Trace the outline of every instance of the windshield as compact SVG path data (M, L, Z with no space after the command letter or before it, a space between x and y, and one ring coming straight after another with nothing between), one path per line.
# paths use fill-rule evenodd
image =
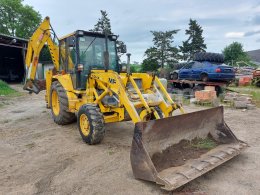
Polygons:
M105 44L105 38L96 37L88 36L82 36L84 37L79 37L79 53L80 63L84 65L84 70L87 71L91 68L92 69L104 69L104 53L106 49ZM109 69L117 71L118 67L117 66L117 61L116 48L115 41L112 41L108 39L108 43L109 61Z

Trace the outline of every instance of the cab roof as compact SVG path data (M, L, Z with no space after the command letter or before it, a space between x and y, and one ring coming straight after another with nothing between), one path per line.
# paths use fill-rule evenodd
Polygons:
M64 36L58 39L61 40L62 40L68 37L75 36L89 36L98 37L105 38L105 34L99 32L89 31L79 30L78 30L74 31L74 32ZM108 37L116 40L118 36L113 34L108 34Z

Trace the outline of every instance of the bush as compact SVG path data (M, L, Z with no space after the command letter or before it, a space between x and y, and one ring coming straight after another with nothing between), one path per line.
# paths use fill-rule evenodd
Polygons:
M131 73L136 73L141 72L141 69L140 71L141 67L142 66L134 64L130 64L130 69Z
M157 70L159 67L157 61L152 59L146 59L144 60L143 61L141 67L141 71L144 72L152 72L157 71Z

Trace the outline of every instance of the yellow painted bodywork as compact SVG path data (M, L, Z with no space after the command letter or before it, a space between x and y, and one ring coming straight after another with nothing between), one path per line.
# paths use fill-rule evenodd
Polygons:
M51 95L52 97L52 108L53 112L57 117L59 115L60 111L59 99L57 91L53 90Z
M87 117L86 114L82 114L79 119L80 128L84 136L88 136L90 132L90 125Z
M59 112L57 105L59 104L57 94L53 93L51 94L52 81L58 81L63 87L66 92L68 99L68 107L67 111L73 113L77 113L82 105L87 104L94 104L98 105L104 117L106 123L127 120L131 120L135 123L149 119L153 116L153 118L158 119L163 115L163 117L171 116L174 110L179 109L184 112L181 106L173 102L171 98L157 76L144 73L134 73L130 74L124 73L120 73L110 70L92 70L88 77L85 90L76 90L73 86L71 75L63 70L60 70L59 59L59 48L52 40L50 30L51 28L49 19L47 16L40 26L35 32L29 41L26 59L26 66L29 70L27 77L26 88L35 81L35 76L40 52L45 43L47 43L53 60L55 71L51 70L46 72L46 93L45 100L49 109L51 106L51 98L54 102L52 103L54 114ZM117 101L116 105L105 105L102 100L108 96L112 97ZM68 66L75 67L70 58ZM156 111L155 107L160 108L162 115L161 115ZM81 122L86 125L86 120L82 117ZM61 56L65 56L65 52L61 49ZM68 36L75 36L72 34ZM85 133L87 134L87 129Z
M134 123L144 121L148 118L147 116L152 115L157 119L161 118L154 108L156 106L160 108L164 117L171 116L172 112L177 109L181 109L183 112L182 107L174 103L159 79L155 76L144 73L134 73L130 75L124 73L120 74L111 70L106 71L102 70L92 70L90 75L86 84L86 90L75 90L73 87L72 80L70 74L59 74L52 76L52 80L56 80L60 82L67 94L69 104L68 111L73 113L78 112L81 106L88 103L98 104L99 107L102 113L104 113L104 118L106 123L127 120L125 115L127 112ZM118 100L118 105L115 107L111 106L107 106L102 103L102 99L106 96L115 96ZM153 95L158 95L158 101L150 101L144 98L144 94ZM136 84L136 79L140 80L142 84L141 88ZM47 105L50 105L50 95L45 96L47 100ZM51 85L46 82L47 95ZM102 94L98 94L97 90L102 90ZM135 96L134 100L130 97L134 94ZM129 85L131 85L132 91L129 90Z

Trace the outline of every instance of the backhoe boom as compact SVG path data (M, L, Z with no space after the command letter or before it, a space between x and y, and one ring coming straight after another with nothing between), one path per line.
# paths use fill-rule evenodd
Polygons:
M40 53L45 44L46 43L47 43L52 59L54 66L56 70L59 70L59 51L58 47L55 43L52 38L51 33L52 31L54 34L54 38L56 38L53 30L50 24L50 20L47 16L44 20L34 33L30 39L28 44L26 58L25 62L26 66L26 73L27 73L25 82L24 89L29 91L30 92L39 93L41 89L36 80L36 73L38 66L39 59Z

